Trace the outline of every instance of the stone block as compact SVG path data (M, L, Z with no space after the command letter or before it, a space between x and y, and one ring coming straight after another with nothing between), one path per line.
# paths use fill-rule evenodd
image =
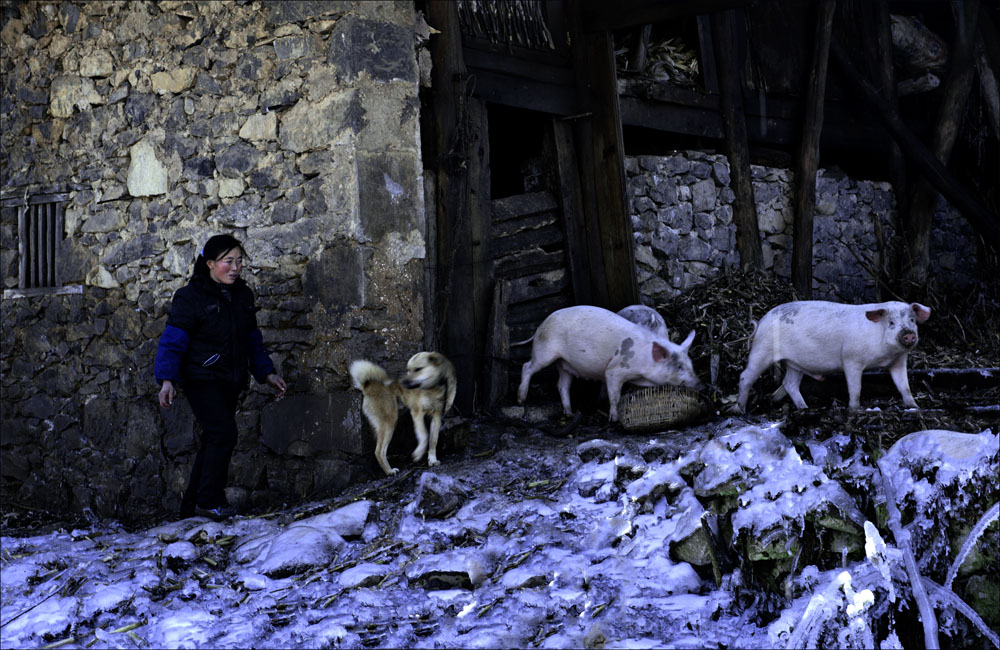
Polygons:
M277 114L273 112L251 115L242 126L239 132L239 136L244 139L252 141L277 140Z
M330 38L327 61L338 66L349 80L355 79L363 73L371 80L377 82L404 81L417 83L417 70L413 39L413 28L349 15L339 20L334 33Z
M96 90L92 79L85 77L64 75L53 78L50 88L50 110L53 117L62 118L72 117L75 108L84 111L89 110L91 105L102 104L103 100Z
M83 77L92 77L103 78L110 77L113 73L114 64L111 54L106 50L101 49L94 52L82 59L80 65L80 75Z
M337 391L326 395L297 394L269 404L262 410L261 433L261 442L277 454L287 454L293 445L299 454L318 455L337 450L354 454L362 454L364 450L359 397L346 391Z
M112 205L94 214L88 216L80 228L80 231L84 233L103 233L118 232L125 227L125 216L121 210L113 204Z
M390 232L406 232L413 229L423 230L422 212L416 207L422 205L421 186L422 166L418 156L408 153L380 153L366 154L358 152L359 205L362 231L374 243L381 242Z
M278 137L282 149L299 153L315 149L326 148L338 140L342 131L358 121L357 111L351 112L349 108L357 105L356 90L351 89L333 93L318 102L311 102L300 98L282 117Z
M692 198L692 207L695 212L708 212L714 209L716 201L716 190L714 182L710 179L706 179L695 183L691 186Z
M181 67L168 71L164 71L153 73L150 78L152 85L152 89L156 94L161 95L168 93L177 94L189 89L193 86L197 77L197 71L189 67Z
M358 307L364 305L364 262L362 249L356 246L340 245L328 245L323 251L311 257L307 265L303 280L303 291L306 297L321 303L328 312L341 313L353 307Z
M242 176L258 166L260 152L254 147L241 141L225 149L217 155L215 161L216 167L220 174L234 179Z
M221 198L234 198L242 195L245 188L244 182L242 178L220 178L219 183L218 196Z
M130 163L127 178L127 186L130 194L134 197L167 194L168 180L167 172L163 164L158 160L153 144L147 139L142 139L130 148Z

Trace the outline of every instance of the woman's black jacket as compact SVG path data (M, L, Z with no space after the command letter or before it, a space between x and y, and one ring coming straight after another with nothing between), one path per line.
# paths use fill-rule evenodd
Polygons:
M183 384L188 381L209 380L222 380L242 387L248 382L249 370L260 383L265 383L267 376L276 371L264 346L261 333L257 326L254 294L240 277L232 285L222 285L205 276L194 276L190 282L175 293L164 332L159 342L154 370L157 381L169 380Z

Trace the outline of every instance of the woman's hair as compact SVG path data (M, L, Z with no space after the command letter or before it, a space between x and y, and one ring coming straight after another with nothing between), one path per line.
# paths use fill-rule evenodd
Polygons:
M207 260L217 260L226 253L234 248L238 248L243 249L241 242L230 235L213 235L205 244L195 262L192 278L199 276L205 277L209 277L210 270L207 265Z

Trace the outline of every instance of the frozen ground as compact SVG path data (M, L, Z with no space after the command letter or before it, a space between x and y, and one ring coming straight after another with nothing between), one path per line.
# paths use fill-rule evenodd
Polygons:
M831 462L845 469L852 463L834 443L813 442L815 463L801 457L773 424L728 420L680 432L640 435L595 430L567 440L522 427L498 432L496 449L464 458L444 457L441 467L411 470L361 487L335 500L305 503L288 512L216 523L195 517L134 533L106 525L23 538L1 537L0 642L1 647L239 648L258 647L485 647L766 648L795 644L900 647L896 630L874 622L889 610L905 609L898 551L881 540L891 535L867 522L847 492L827 475ZM747 587L742 571L732 562L717 562L718 583L711 567L678 560L679 550L703 524L720 534L696 496L736 481L746 488L733 522L736 528L766 535L820 507L867 531L868 554L833 567L797 566L782 599ZM997 437L988 431L975 436L980 461L996 457ZM951 647L982 647L982 636Z

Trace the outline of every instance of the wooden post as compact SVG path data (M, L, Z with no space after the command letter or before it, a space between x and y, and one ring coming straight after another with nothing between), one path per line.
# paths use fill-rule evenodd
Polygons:
M935 126L931 151L942 164L947 165L958 132L973 79L972 52L976 38L976 24L979 11L979 0L966 0L958 4L955 18L957 26L949 60L948 72ZM927 282L930 263L930 234L932 221L939 195L926 179L917 179L911 200L907 232L907 265L904 271L906 278L918 286L923 286Z
M813 242L816 178L818 166L820 137L823 120L828 57L833 19L836 4L835 0L822 0L817 7L812 65L807 82L803 128L795 176L792 266L791 271L793 285L800 296L807 299L811 297L812 285Z
M718 74L720 100L732 189L735 195L733 210L733 218L736 229L737 246L743 270L761 270L763 265L757 212L753 191L746 123L743 107L742 85L737 70L739 69L737 51L734 45L733 11L715 12L711 16L713 43Z
M483 356L490 303L487 289L488 275L486 247L489 240L489 196L481 197L483 155L489 151L477 138L485 138L485 109L478 105L470 107L467 75L462 52L462 40L456 4L447 0L429 0L427 7L428 22L441 33L433 35L430 42L433 63L432 86L436 154L436 198L437 214L427 217L437 219L437 266L440 272L436 284L436 336L432 337L455 365L460 388L455 401L456 410L467 416L474 412L477 389L483 376Z
M893 109L897 110L898 102L896 90L896 81L893 69L893 60L890 13L887 0L877 0L874 7L873 18L876 33L874 40L877 50L878 72L882 95ZM909 214L907 171L901 148L894 140L889 143L888 162L889 183L892 185L896 201L897 224L903 224L903 215ZM903 230L900 226L899 231Z
M591 276L603 277L603 262L599 254L592 256L587 249L589 245L582 199L583 193L581 186L577 149L574 138L574 129L564 120L554 117L551 123L552 129L559 189L559 195L563 218L563 227L566 239L566 252L573 290L573 298L576 304L597 304L593 297L593 291L596 280Z
M587 32L583 31L580 2L567 5L578 99L582 113L590 114L578 120L577 138L588 238L598 242L604 269L603 277L590 274L596 285L592 294L595 304L615 311L639 300L639 293L635 270L633 232L626 194L623 146L612 35L606 30Z
M941 163L906 126L893 108L886 103L874 88L855 71L846 53L835 39L831 43L830 54L852 89L856 91L860 99L871 107L908 158L937 190L956 207L983 238L993 247L1000 250L1000 219L960 185Z

